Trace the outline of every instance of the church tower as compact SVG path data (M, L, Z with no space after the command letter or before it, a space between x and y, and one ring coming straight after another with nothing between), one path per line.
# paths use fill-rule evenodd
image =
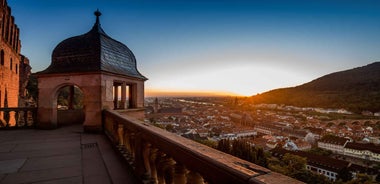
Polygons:
M159 104L158 99L156 96L154 103L153 110L154 108L154 113L158 113L159 108Z

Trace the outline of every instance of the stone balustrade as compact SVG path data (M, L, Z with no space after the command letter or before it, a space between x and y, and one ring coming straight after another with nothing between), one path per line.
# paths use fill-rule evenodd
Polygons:
M0 108L0 129L24 128L33 128L36 126L37 118L37 108L25 107L21 108L15 107L17 108Z
M143 122L125 114L119 114L118 112L110 110L103 110L103 122L105 132L115 146L129 163L137 176L145 183L150 183L169 184L174 183L182 184L189 183L193 184L214 183L232 183L236 184L243 183L303 183L285 176L271 171L267 169L227 154L159 128L147 123Z

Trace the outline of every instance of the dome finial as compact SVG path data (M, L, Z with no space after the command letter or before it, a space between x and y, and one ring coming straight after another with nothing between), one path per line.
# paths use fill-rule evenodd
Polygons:
M99 10L98 8L94 13L95 16L98 17L102 15L102 14Z
M102 14L99 10L98 8L94 13L94 14L96 17L96 21L92 29L93 30L94 30L99 33L106 35L102 28L101 27L100 20L99 18Z
M96 23L99 24L99 18L102 14L99 10L98 8L94 13L94 14L96 17Z

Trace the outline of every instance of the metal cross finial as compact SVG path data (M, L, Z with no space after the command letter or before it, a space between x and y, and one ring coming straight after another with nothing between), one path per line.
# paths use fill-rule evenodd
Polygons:
M98 8L94 13L94 14L97 18L103 14L99 11L99 10Z
M99 17L101 16L101 13L98 8L94 13L94 14L96 17L96 23L94 24L99 25L100 25Z

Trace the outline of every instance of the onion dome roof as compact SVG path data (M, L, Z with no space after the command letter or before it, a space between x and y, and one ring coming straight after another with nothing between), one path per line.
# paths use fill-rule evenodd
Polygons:
M115 40L106 34L102 28L99 19L101 14L98 10L94 13L96 17L96 22L90 31L82 35L69 38L59 43L52 52L52 61L49 67L43 71L39 72L41 74L72 73L95 72L107 72L131 77L144 80L147 80L137 69L135 56L127 46L120 42Z

